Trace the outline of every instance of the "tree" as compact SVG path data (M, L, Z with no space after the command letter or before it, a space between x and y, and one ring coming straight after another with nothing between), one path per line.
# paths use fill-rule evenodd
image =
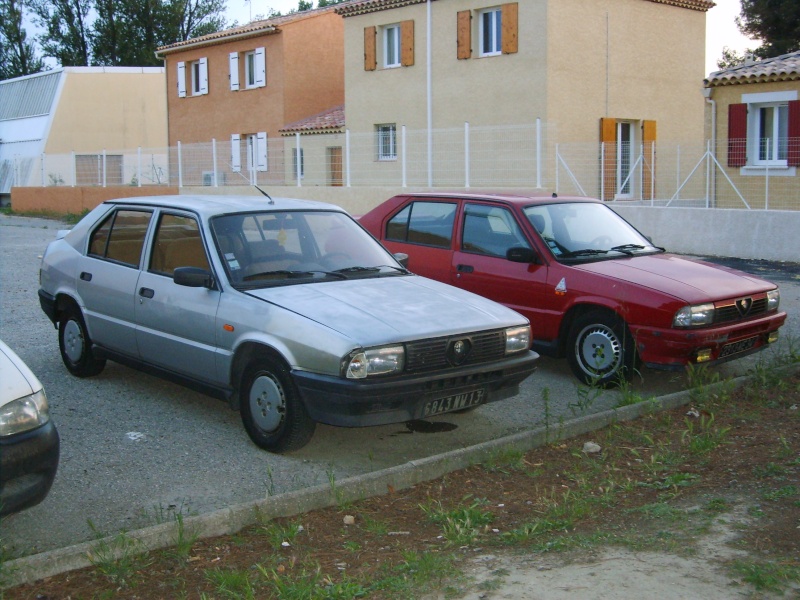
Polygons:
M23 25L23 16L22 5L16 0L0 0L0 79L7 79L36 73L45 70L45 65L41 57L37 55L34 43L28 40L26 31Z
M90 57L89 27L88 22L89 13L91 9L91 0L30 0L30 7L33 14L35 23L45 31L38 38L44 55L53 58L62 66L88 66Z
M746 53L741 54L725 45L722 52L722 57L716 62L718 69L723 70L738 66L744 64L746 57Z
M741 14L736 20L736 24L742 33L752 39L761 41L761 46L752 51L757 57L768 58L800 50L800 2L796 0L741 0Z

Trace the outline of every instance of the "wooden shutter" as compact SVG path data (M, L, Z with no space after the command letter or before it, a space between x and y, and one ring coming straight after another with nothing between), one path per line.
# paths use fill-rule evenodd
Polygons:
M613 200L616 192L616 168L617 146L616 140L617 124L616 119L610 118L601 118L600 123L600 136L603 167L601 177L601 200Z
M209 89L208 84L208 71L207 58L204 57L199 60L200 66L200 94L208 94Z
M655 170L656 166L655 161L656 121L646 120L642 124L642 135L643 157L644 168L642 179L642 198L645 200L653 200L655 192Z
M186 66L185 62L177 62L177 80L178 96L182 98L186 96Z
M376 50L377 28L374 26L364 28L364 69L367 71L374 71L377 67L377 55Z
M501 6L502 53L506 54L517 53L518 49L518 3L509 3Z
M466 10L457 12L457 57L459 60L471 58L471 23L472 15L470 10Z
M266 70L265 47L260 47L255 49L255 87L264 87L266 84Z
M788 128L787 161L788 166L793 167L800 166L800 100L795 100L788 103Z
M745 166L747 161L747 104L733 104L729 105L728 124L728 161L727 163L729 167L738 167Z
M241 172L241 155L240 134L231 134L231 170L234 172Z
M238 52L231 52L229 55L229 69L230 91L237 91L240 89L239 78L239 56Z
M408 20L402 22L400 25L401 39L401 62L402 66L410 66L414 65L414 20Z
M257 139L256 149L257 153L257 163L256 167L258 171L268 171L267 136L267 132L258 132L256 137Z

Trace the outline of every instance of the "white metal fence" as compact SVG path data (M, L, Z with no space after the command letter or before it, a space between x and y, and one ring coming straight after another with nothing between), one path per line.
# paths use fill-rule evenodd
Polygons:
M556 143L555 128L538 122L530 125L499 127L469 127L432 131L398 128L390 138L379 139L376 134L346 133L305 136L299 135L268 139L265 160L256 156L258 150L254 139L243 139L237 143L215 141L164 148L145 148L23 157L0 162L0 193L15 186L132 186L225 187L258 185L275 186L378 186L446 188L515 189L582 195L654 206L713 207L753 209L800 209L800 176L792 166L726 167L727 145L658 143L647 145L627 145L587 143Z

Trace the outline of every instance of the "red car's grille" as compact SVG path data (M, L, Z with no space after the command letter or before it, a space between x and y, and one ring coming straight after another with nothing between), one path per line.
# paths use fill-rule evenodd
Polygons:
M483 363L502 359L505 355L505 334L504 330L493 331L444 337L412 342L406 345L406 372L416 372L434 370L457 366ZM461 361L454 357L451 346L459 340L468 342L469 350Z
M768 302L766 295L758 297L749 297L717 303L715 307L714 323L726 323L744 320L756 316L766 313Z

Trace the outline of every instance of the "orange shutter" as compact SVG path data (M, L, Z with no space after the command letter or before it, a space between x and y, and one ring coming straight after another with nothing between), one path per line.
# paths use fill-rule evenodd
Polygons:
M644 170L642 178L642 198L645 200L653 200L655 192L655 166L656 121L648 120L642 121L642 137Z
M502 52L505 54L517 53L518 49L518 3L510 3L502 5L501 10L502 36Z
M458 60L471 58L471 11L466 10L457 12L457 56Z
M611 118L601 118L600 123L600 132L603 156L602 157L603 171L601 175L601 200L613 200L616 192L616 130L616 120Z
M376 44L377 30L375 26L364 28L364 69L367 71L372 71L376 70L377 64Z
M401 34L401 62L402 66L410 66L414 65L414 20L408 20L403 22L400 24Z

